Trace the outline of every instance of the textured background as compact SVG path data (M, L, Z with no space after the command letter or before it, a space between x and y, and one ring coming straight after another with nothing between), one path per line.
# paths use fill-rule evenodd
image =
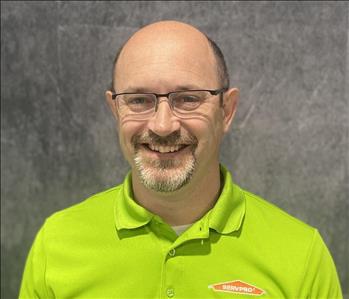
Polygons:
M90 195L119 183L128 169L120 151L113 120L104 100L104 93L110 82L111 66L116 50L130 34L147 23L163 19L174 19L189 22L204 31L221 45L229 66L232 84L241 89L241 100L235 122L223 145L222 158L240 185L274 203L291 214L319 229L332 253L339 272L344 293L348 293L348 278L349 118L349 62L348 25L349 5L343 2L103 2L1 2L1 223L1 298L16 298L26 256L35 235L45 218L53 212L78 202Z

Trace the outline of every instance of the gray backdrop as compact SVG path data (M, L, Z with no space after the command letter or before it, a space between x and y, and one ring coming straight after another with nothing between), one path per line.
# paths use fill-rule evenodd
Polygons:
M111 66L116 50L130 34L149 22L165 19L175 19L191 23L204 31L221 45L229 66L232 84L241 89L241 99L233 128L223 144L222 160L232 172L235 180L240 185L274 203L288 212L320 230L333 256L338 269L344 293L348 293L348 238L349 92L348 2L88 2L5 2L1 1L1 197L1 298L16 298L26 256L35 235L45 218L55 211L79 202L88 196L121 182L128 168L120 152L113 120L105 102L104 93L111 80Z

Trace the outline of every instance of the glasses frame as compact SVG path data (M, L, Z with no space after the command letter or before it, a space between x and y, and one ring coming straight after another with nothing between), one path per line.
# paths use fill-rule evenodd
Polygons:
M225 87L218 89L214 90L206 89L183 90L168 92L170 93L161 94L157 93L137 92L112 93L112 99L116 101L116 97L121 95L136 94L152 95L155 96L156 100L155 104L155 108L154 112L156 112L158 108L159 100L160 97L165 97L167 98L170 105L172 111L174 111L174 107L173 106L172 101L170 101L170 95L175 93L186 92L190 92L203 91L208 92L213 96L217 95L221 95L220 98L220 105L223 106L223 93L227 91L229 87Z

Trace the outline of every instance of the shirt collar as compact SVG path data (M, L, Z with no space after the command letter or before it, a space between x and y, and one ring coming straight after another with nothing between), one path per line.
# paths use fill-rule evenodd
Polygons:
M149 223L154 216L151 212L147 210L143 207L138 204L134 199L132 188L132 181L131 172L129 172L126 177L123 183L117 198L116 197L114 208L115 225L118 230L125 229L131 229L140 227L145 225Z
M219 233L224 234L230 233L239 229L242 223L245 213L245 199L242 191L237 185L233 184L231 176L225 167L222 164L220 167L221 175L223 179L223 186L222 191L214 207L203 216L198 222L201 222L202 232L207 236L210 227ZM137 203L134 199L132 188L132 182L131 173L128 173L121 187L119 196L115 201L114 212L116 228L119 230L124 229L132 229L144 226L150 222L156 216Z
M204 216L203 220L208 222L208 227L213 229L219 233L226 234L239 230L243 220L245 213L245 199L243 191L238 186L233 183L231 175L227 169L221 164L220 169L222 178L224 184L220 195L214 207Z

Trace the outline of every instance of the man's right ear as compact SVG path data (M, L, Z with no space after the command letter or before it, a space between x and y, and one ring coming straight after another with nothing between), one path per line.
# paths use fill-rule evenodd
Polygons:
M112 92L108 90L105 93L106 100L116 120L117 119L118 119L117 107L116 106L115 100L112 99Z

